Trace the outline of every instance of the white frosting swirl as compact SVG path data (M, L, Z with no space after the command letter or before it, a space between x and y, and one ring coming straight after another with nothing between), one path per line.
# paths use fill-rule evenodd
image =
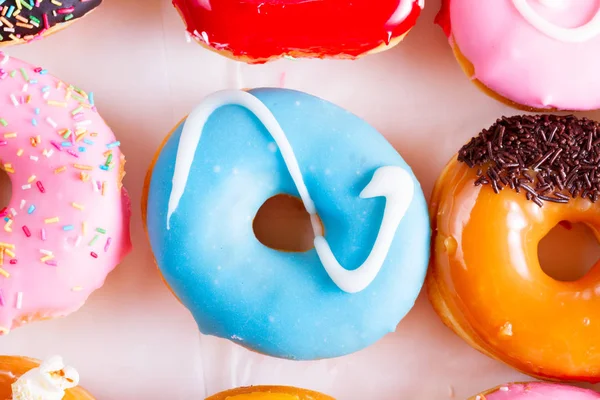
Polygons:
M31 369L20 377L17 381L12 384L12 400L60 400L64 398L66 389L72 388L78 385L79 381L79 375L75 369L64 365L63 359L59 356L53 356L42 363L39 367Z

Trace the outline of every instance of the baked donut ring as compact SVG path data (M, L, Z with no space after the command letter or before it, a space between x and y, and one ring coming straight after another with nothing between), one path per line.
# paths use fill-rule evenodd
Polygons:
M443 0L441 10L436 20L443 28L459 63L470 81L494 98L516 108L527 110L594 110L600 108L600 82L597 78L600 61L597 56L600 45L600 6L596 0L567 1L563 0L491 0L483 1L461 0Z
M559 282L544 273L538 259L538 242L561 221L584 222L596 233L600 232L600 208L595 205L599 197L600 125L596 122L571 116L536 115L502 118L465 145L445 168L435 185L430 205L433 232L432 243L432 257L427 279L428 293L435 309L445 323L473 347L523 372L536 377L565 380L600 381L600 349L597 345L600 329L600 267L598 263L585 277L573 282Z
M216 394L207 398L206 400L335 400L334 398L321 393L293 387L279 386L253 386L251 387L244 387L230 390Z
M469 398L468 400L596 400L600 399L600 394L592 390L585 389L559 384L535 382L530 382L526 383L517 383L498 386Z
M23 400L39 399L48 400L94 400L94 397L78 385L79 375L72 367L65 366L61 357L52 357L43 362L30 358L14 356L0 356L0 399Z
M0 3L0 47L30 42L50 35L63 29L91 12L101 4L102 0L63 0L59 1L45 0L14 0Z
M205 98L167 138L150 168L143 198L143 216L156 262L167 284L193 315L202 333L223 338L263 354L287 359L308 360L337 357L363 349L390 333L413 306L422 285L429 258L430 233L426 202L419 183L410 168L394 148L372 127L351 113L322 99L294 90L265 88L246 91L220 91ZM282 194L299 198L310 217L314 235L313 248L302 252L287 252L268 247L259 241L253 231L253 220L266 200Z
M125 159L118 140L96 109L94 96L53 76L43 68L29 64L0 52L0 166L10 178L12 193L10 201L0 212L0 333L6 333L26 323L65 316L79 309L91 293L102 286L107 276L131 250L129 223L131 214L129 197L123 185Z
M264 63L281 57L340 58L354 59L362 55L388 49L399 43L415 24L424 5L424 0L355 0L350 2L346 0L321 0L317 1L279 0L256 1L234 0L173 0L174 5L186 24L187 32L200 44L225 56L248 63Z

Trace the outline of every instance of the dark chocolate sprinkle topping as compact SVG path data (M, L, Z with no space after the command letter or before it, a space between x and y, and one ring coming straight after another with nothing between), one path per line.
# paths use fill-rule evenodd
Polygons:
M34 39L55 25L75 19L80 18L101 4L102 0L0 0L0 42L8 42L21 40L30 41Z
M524 194L526 198L541 207L544 202L564 203L579 197L595 202L600 198L600 123L584 118L577 118L573 116L538 115L530 116L501 117L489 129L485 129L461 148L458 154L458 161L465 163L471 168L477 168L476 186L489 184L496 194L507 188Z

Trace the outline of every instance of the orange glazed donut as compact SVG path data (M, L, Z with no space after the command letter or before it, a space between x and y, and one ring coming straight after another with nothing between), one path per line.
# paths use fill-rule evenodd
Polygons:
M79 376L76 370L69 366L65 366L61 357L52 357L42 363L35 359L13 356L0 356L0 399L25 400L41 399L46 400L95 400L88 392L78 386Z
M219 393L207 398L206 400L335 400L334 398L317 392L292 387L278 386L253 386L234 389Z
M296 0L173 0L174 5L184 21L189 35L202 45L230 58L249 63L263 63L282 57L336 58L353 59L366 54L388 49L399 43L414 25L424 6L424 0L320 0L316 1Z
M435 309L445 323L473 347L527 374L543 378L600 382L600 269L597 264L586 276L575 282L560 282L546 275L540 267L537 250L539 241L561 221L583 222L596 232L600 232L600 208L594 204L600 196L600 123L571 116L538 115L503 118L471 140L446 167L435 185L430 207L433 232L433 253L427 283L429 295Z

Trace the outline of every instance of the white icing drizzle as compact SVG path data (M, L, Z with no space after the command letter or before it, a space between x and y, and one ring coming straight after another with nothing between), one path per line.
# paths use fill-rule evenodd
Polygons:
M360 194L361 198L385 197L386 201L384 213L377 237L368 257L361 266L354 270L348 270L342 267L334 256L324 236L316 236L314 242L315 248L324 267L330 277L341 290L350 293L357 293L369 286L378 274L386 258L400 223L411 203L414 193L414 183L408 172L400 167L392 166L385 166L376 170L372 179Z
M254 114L268 130L278 146L302 201L309 214L316 214L315 207L303 180L299 166L292 148L285 134L276 119L267 107L259 100L248 92L237 90L226 90L217 92L207 97L202 104L197 107L190 113L185 121L178 148L173 179L172 191L169 199L167 219L167 229L170 229L170 219L173 213L177 208L186 186L196 149L199 143L204 126L211 115L219 108L226 105L238 105L246 108Z
M61 400L65 395L65 390L77 386L79 381L79 375L75 369L64 364L62 358L58 356L54 356L42 363L39 367L31 369L24 374L15 382L11 386L13 400L36 400L40 399L49 400Z
M594 38L600 34L600 8L589 22L581 26L574 28L567 28L561 27L549 21L537 13L531 6L528 0L512 0L515 7L527 22L544 34L556 40L564 42L577 43L584 42ZM563 8L565 3L564 0L538 0L544 5L553 8Z
M256 97L246 91L228 90L214 93L206 98L204 102L193 110L186 119L179 142L172 184L172 190L169 198L166 229L170 229L170 219L177 208L185 190L196 150L206 123L209 118L218 108L228 105L238 105L246 108L256 116L274 138L306 210L309 214L315 236L314 245L320 260L331 279L342 290L349 293L360 292L370 285L378 274L386 258L398 227L412 200L414 193L414 184L411 176L401 167L390 166L382 167L376 170L372 179L360 194L360 198L386 197L386 203L382 222L375 243L366 261L356 270L348 270L342 267L333 254L329 245L323 236L323 232L316 208L303 179L301 171L292 148L283 130L270 110Z
M390 18L387 22L387 25L396 25L404 21L410 14L412 10L414 4L416 1L420 8L423 9L425 0L400 0L397 8Z

